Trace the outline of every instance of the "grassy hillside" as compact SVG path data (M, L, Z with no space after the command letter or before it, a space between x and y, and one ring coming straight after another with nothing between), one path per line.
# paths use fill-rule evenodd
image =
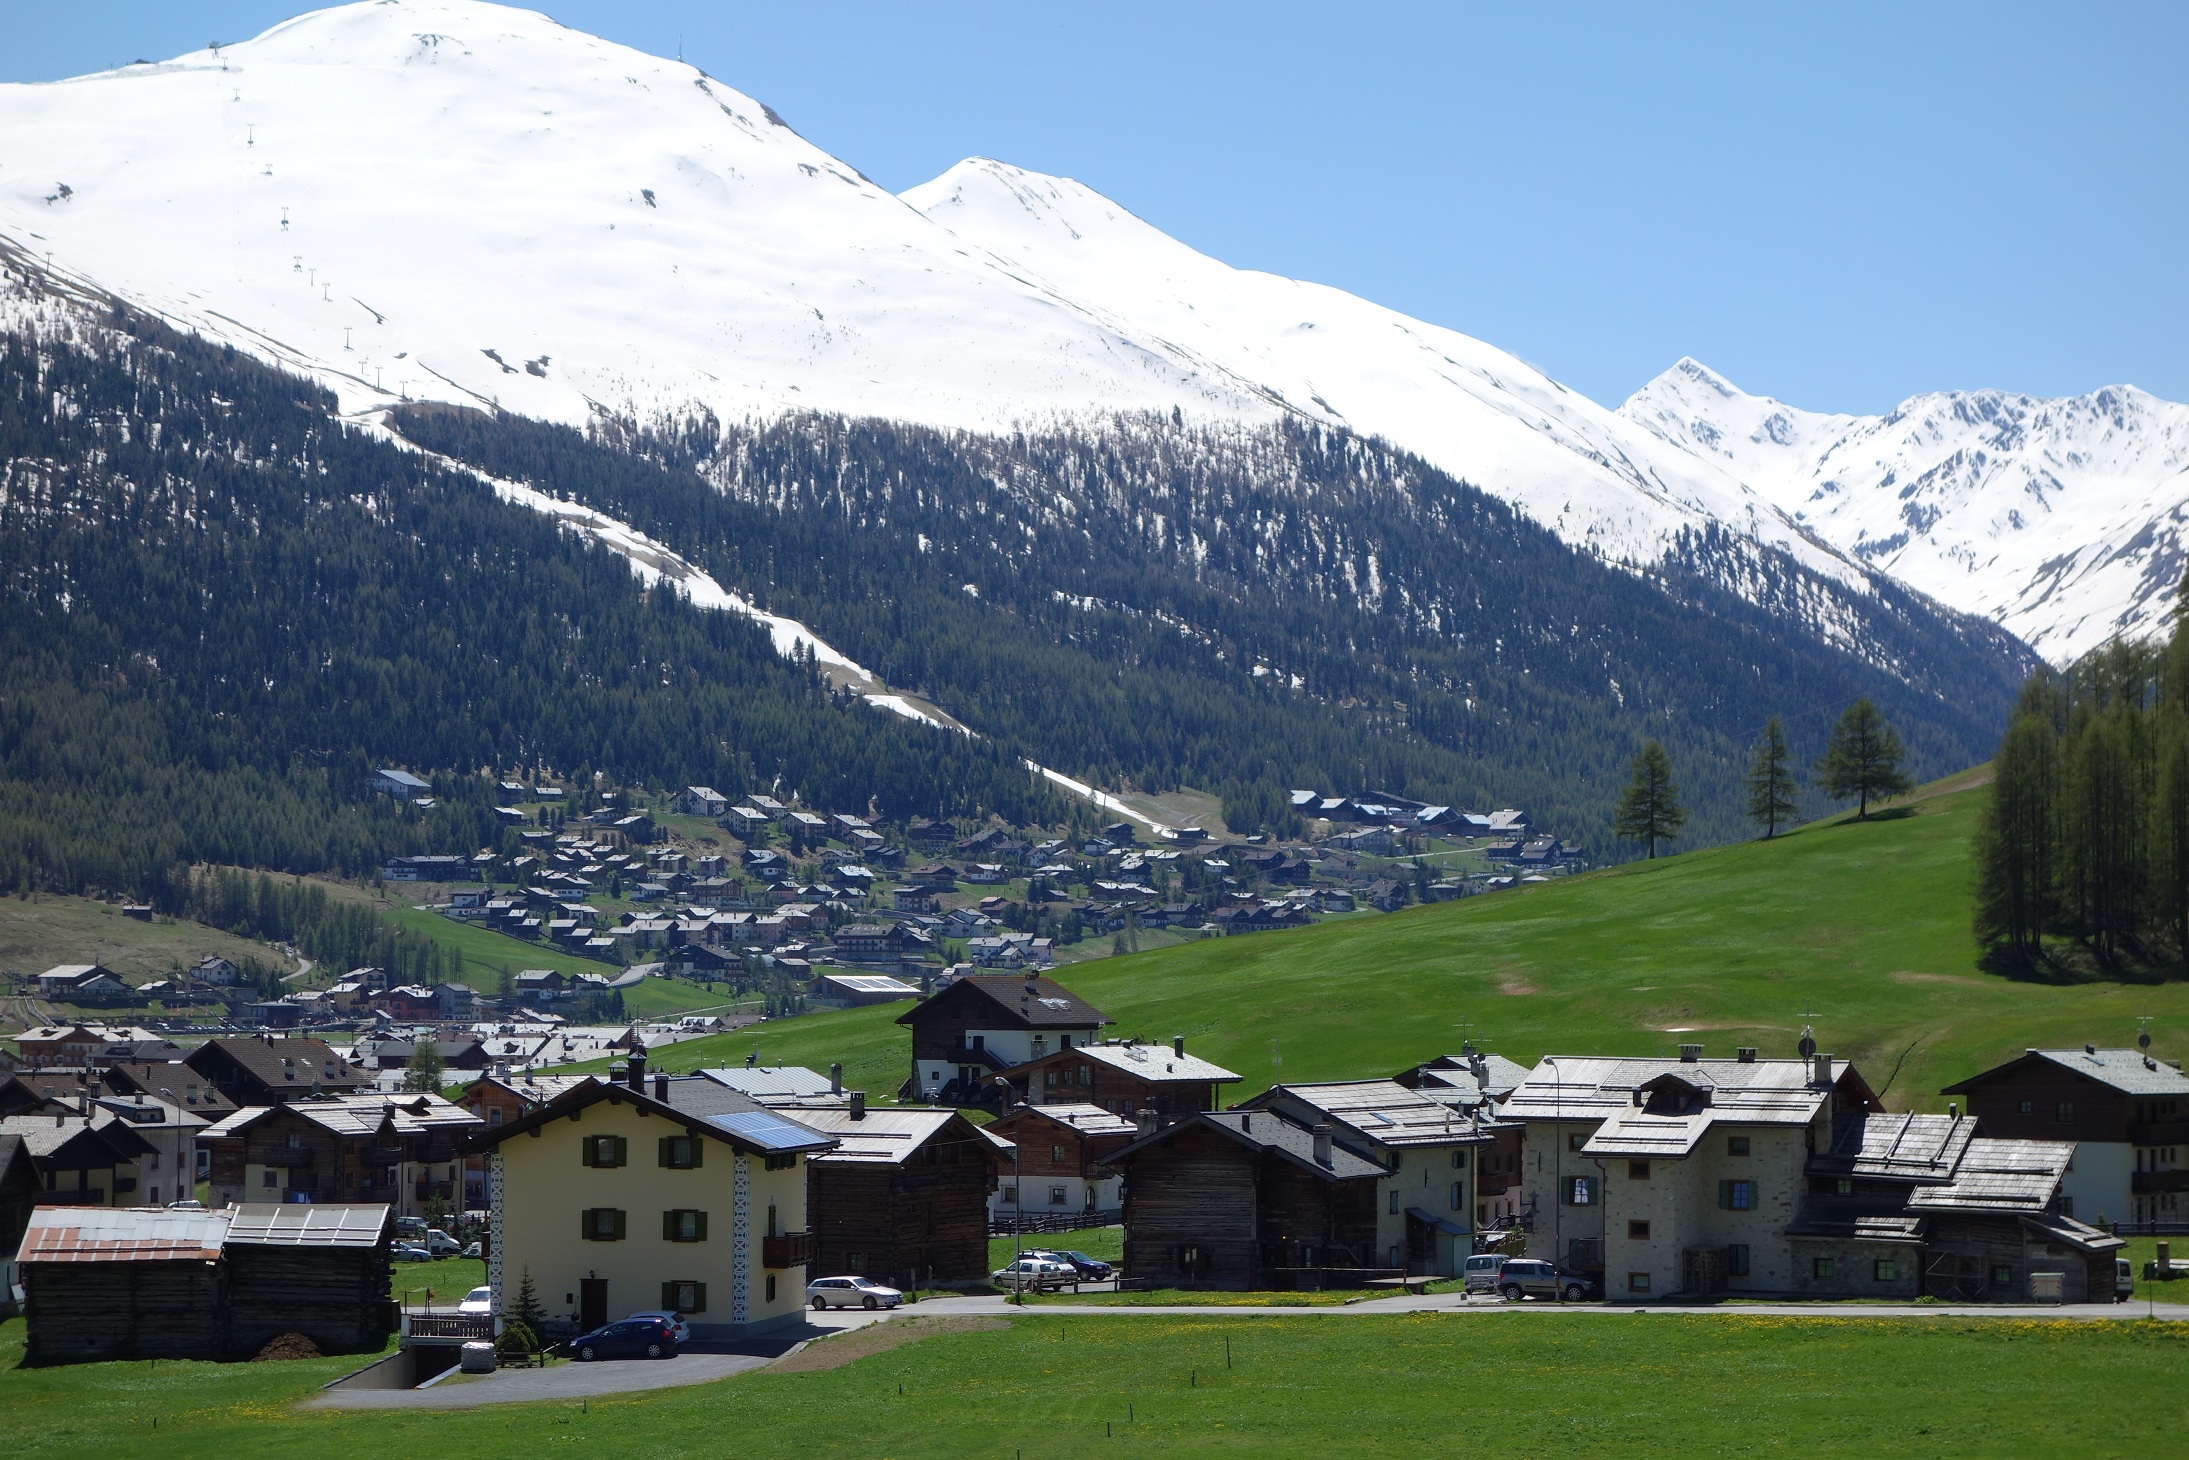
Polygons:
M1115 1033L1162 1039L1184 1032L1194 1049L1244 1074L1231 1099L1273 1082L1389 1073L1471 1038L1523 1062L1556 1052L1666 1054L1691 1039L1716 1056L1743 1044L1790 1055L1806 1016L1825 1050L1855 1058L1896 1108L1941 1108L1940 1087L2033 1044L2128 1043L2140 1014L2155 1014L2159 1053L2189 1053L2189 983L2045 985L1982 972L1969 924L1969 839L1986 792L1972 773L1925 789L1882 821L1822 823L1770 843L1751 842L1616 868L1531 889L1290 932L1190 944L1073 968L1063 981L1116 1019ZM665 1051L668 1066L740 1061L756 1046L766 1062L846 1065L847 1079L879 1093L895 1090L910 1058L897 1007L803 1017Z
M40 893L25 897L0 898L0 969L34 975L58 964L99 962L136 983L149 976L191 966L210 954L241 962L247 956L284 969L294 964L267 946L196 923L165 918L145 923L123 916L120 906L89 898Z

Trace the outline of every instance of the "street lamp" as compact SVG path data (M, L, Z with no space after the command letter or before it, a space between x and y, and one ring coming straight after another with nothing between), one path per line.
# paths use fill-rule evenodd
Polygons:
M1545 1057L1544 1063L1551 1066L1554 1076L1554 1129L1556 1133L1554 1148L1554 1236L1552 1260L1555 1285L1558 1291L1558 1301L1563 1302L1563 1283L1557 1281L1562 1243L1562 1208L1567 1194L1563 1184L1562 1156L1567 1142L1562 1120L1562 1072L1555 1057Z
M1014 1289L1011 1300L1023 1306L1025 1274L1018 1264L1023 1261L1023 1186L1020 1156L1021 1141L1015 1138L1012 1143L1014 1175L1013 1197L1014 1207ZM1004 1107L1007 1113L1015 1090L1007 1078L998 1074L991 1081L999 1090Z

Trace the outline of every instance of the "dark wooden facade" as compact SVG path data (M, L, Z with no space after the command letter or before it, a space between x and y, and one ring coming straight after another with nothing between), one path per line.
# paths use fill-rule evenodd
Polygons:
M808 1276L860 1275L905 1288L924 1283L971 1283L988 1275L987 1201L998 1181L994 1146L963 1115L955 1114L895 1161L858 1159L837 1153L808 1161L808 1216L815 1248ZM844 1136L847 1149L856 1149L857 1138L829 1125L827 1134ZM812 1124L807 1112L795 1113L801 1123Z
M251 1036L209 1040L181 1061L207 1079L230 1100L240 1106L272 1105L315 1092L346 1093L371 1089L372 1076L342 1060L329 1046L319 1039Z
M1994 1138L2116 1143L2130 1143L2136 1101L2115 1088L2042 1057L2027 1056L1949 1087L1944 1094L1966 1096L1969 1115L1975 1117L1985 1134Z
M399 1130L390 1116L378 1128L354 1133L337 1132L285 1105L234 1132L200 1137L209 1154L210 1182L216 1201L307 1201L323 1203L407 1203L402 1187L404 1167L438 1167L463 1161L462 1140L475 1126L445 1126L430 1130ZM462 1193L452 1182L427 1178L418 1182L417 1200L461 1201ZM281 1184L271 1188L262 1184L266 1167L282 1173ZM262 1169L261 1181L254 1184L247 1179L253 1167Z
M388 1242L384 1239L374 1247L324 1247L303 1245L230 1243L225 1249L227 1330L222 1344L228 1357L245 1360L254 1356L272 1339L288 1333L301 1333L326 1354L377 1352L386 1345L395 1315L389 1296L390 1270Z
M219 1263L195 1259L179 1261L25 1262L21 1268L28 1320L24 1364L33 1366L148 1358L211 1359L223 1356L222 1321L226 1278Z
M1046 1113L1042 1107L1019 1105L988 1126L989 1133L1015 1144L1018 1158L1009 1171L1029 1186L1051 1177L1070 1177L1092 1182L1116 1174L1107 1168L1108 1160L1135 1138L1132 1131L1087 1132L1071 1122Z
M1087 1056L1077 1049L1069 1049L1008 1069L1001 1077L1011 1082L1017 1100L1033 1103L1089 1103L1129 1119L1150 1111L1166 1123L1195 1113L1217 1109L1218 1082L1211 1080L1176 1080L1134 1073L1111 1062Z
M1004 1067L970 1048L967 1035L974 1030L1032 1030L1081 1043L1093 1038L1108 1017L1045 977L1021 979L1009 976L978 976L961 979L913 1007L895 1021L911 1030L915 1081L922 1061Z
M1377 1262L1377 1171L1356 1160L1342 1165L1347 1174L1307 1168L1280 1149L1244 1142L1207 1121L1189 1121L1129 1148L1118 1162L1125 1172L1125 1275L1161 1286L1248 1289L1317 1281L1320 1269L1363 1269Z

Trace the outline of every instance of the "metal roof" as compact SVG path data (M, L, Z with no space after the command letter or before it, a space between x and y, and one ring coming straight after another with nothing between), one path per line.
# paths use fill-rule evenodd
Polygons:
M1245 1103L1245 1108L1268 1109L1290 1104L1307 1108L1381 1147L1396 1148L1488 1142L1471 1120L1450 1106L1386 1078L1356 1081L1279 1085Z
M435 1130L476 1128L483 1124L479 1117L435 1094L325 1094L296 1098L283 1105L243 1108L224 1118L203 1134L208 1139L231 1136L259 1121L283 1113L304 1118L338 1136L367 1136L389 1123L397 1134L410 1134Z
M1721 1123L1806 1125L1830 1090L1853 1072L1847 1060L1829 1060L1830 1085L1814 1081L1811 1061L1802 1059L1696 1060L1561 1056L1544 1059L1513 1092L1500 1113L1505 1120L1601 1120L1636 1109L1634 1091L1670 1076L1708 1095L1708 1108Z
M770 1068L754 1066L702 1070L698 1073L719 1084L767 1104L782 1098L841 1097L841 1091L833 1088L828 1077L808 1068L795 1066Z
M1971 1141L1951 1181L1936 1186L1918 1186L1907 1203L1912 1210L1996 1211L2030 1213L2043 1212L2056 1196L2075 1148L2072 1142L1978 1138Z
M831 1146L830 1138L812 1129L765 1110L699 1117L706 1123L722 1129L772 1154L822 1150Z
M1830 1149L1812 1156L1808 1169L1820 1175L1880 1177L1922 1181L1944 1181L1955 1171L1976 1132L1977 1122L1971 1118L1946 1115L1861 1113L1834 1116Z
M2175 1066L2134 1049L2088 1047L2076 1049L2028 1049L2021 1058L1948 1087L1944 1094L1961 1093L2033 1057L2069 1070L2130 1096L2189 1096L2189 1077Z
M855 1120L847 1106L823 1109L801 1108L795 1122L837 1139L839 1146L813 1159L830 1164L902 1164L909 1155L921 1148L957 1117L953 1109L868 1108Z
M1070 1126L1081 1134L1097 1136L1135 1135L1139 1132L1136 1122L1090 1103L1037 1103L1025 1105L1019 1109Z
M229 1223L224 1213L90 1207L42 1207L34 1209L17 1257L18 1262L216 1261L219 1257Z
M1058 1051L1057 1055L1082 1055L1113 1068L1150 1082L1231 1082L1241 1080L1241 1076L1221 1066L1192 1054L1177 1054L1171 1046L1158 1044L1099 1044L1075 1045L1068 1051Z
M285 1204L249 1203L231 1209L226 1240L231 1244L369 1248L378 1246L389 1224L390 1208L386 1205Z

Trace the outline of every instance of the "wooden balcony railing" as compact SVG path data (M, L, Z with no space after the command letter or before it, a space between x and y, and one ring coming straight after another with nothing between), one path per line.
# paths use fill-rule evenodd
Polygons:
M813 1258L814 1240L810 1232L764 1236L762 1240L763 1267L774 1269L788 1268L809 1264Z

